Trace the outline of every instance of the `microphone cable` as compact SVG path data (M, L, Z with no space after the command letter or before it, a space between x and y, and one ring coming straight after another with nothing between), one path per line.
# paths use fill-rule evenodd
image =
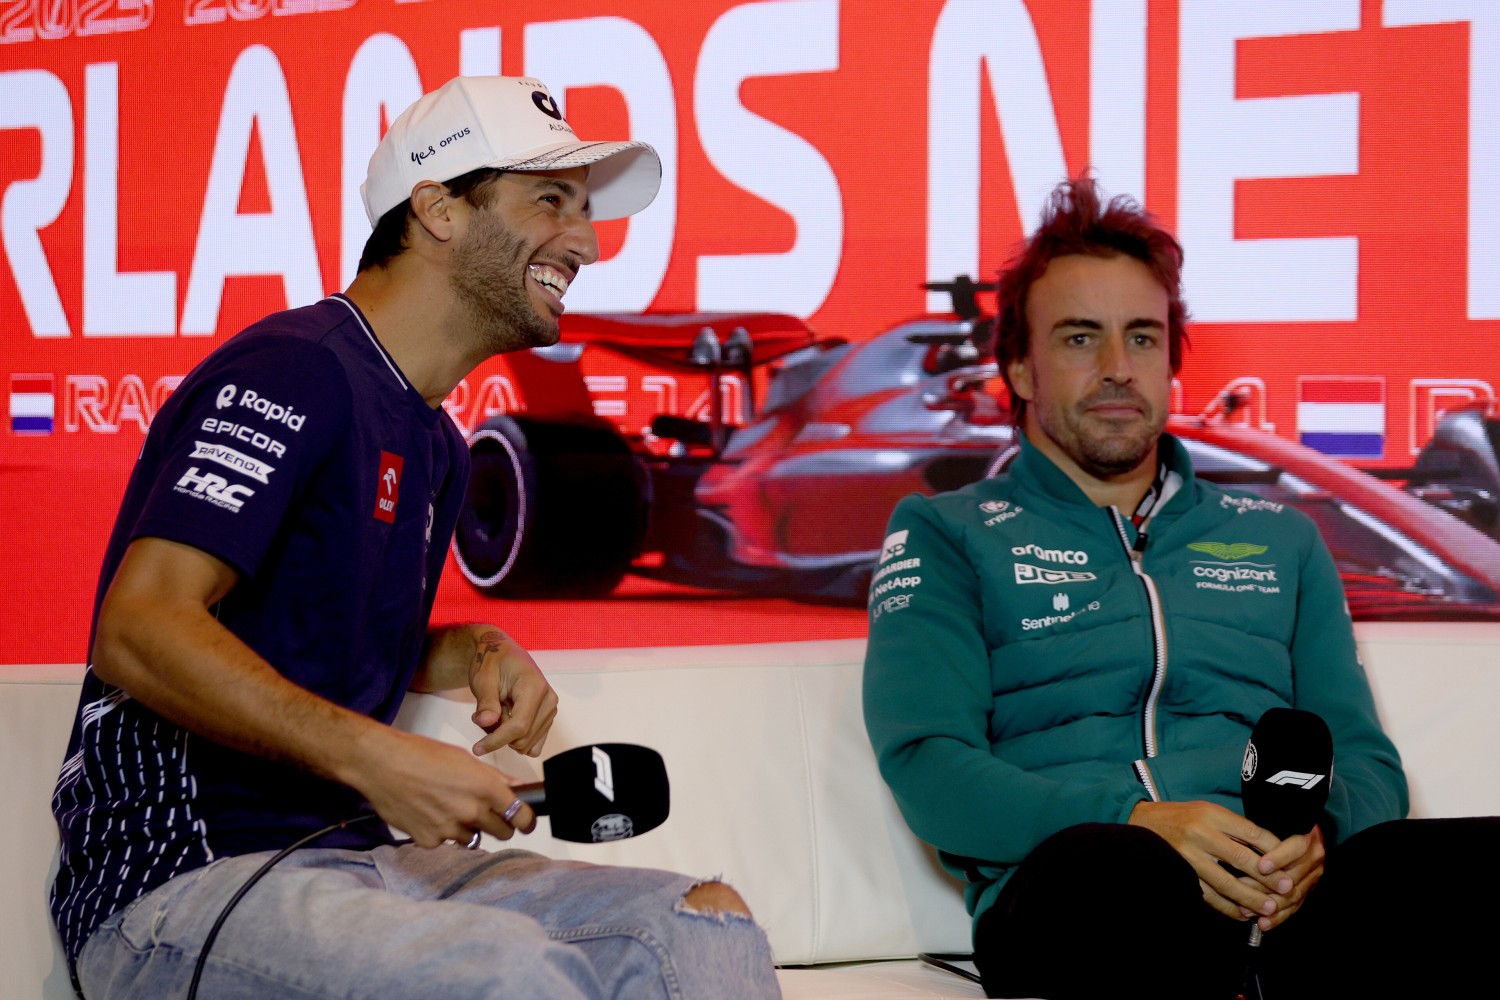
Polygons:
M227 917L248 891L274 866L294 851L334 831L379 818L372 812L359 815L351 819L338 821L308 835L283 849L263 864L235 893L226 904L205 938L195 965L186 1000L195 1000L210 949Z

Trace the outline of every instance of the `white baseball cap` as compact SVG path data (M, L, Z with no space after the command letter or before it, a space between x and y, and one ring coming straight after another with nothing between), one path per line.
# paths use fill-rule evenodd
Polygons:
M590 166L588 181L591 217L599 221L631 215L650 204L659 189L662 169L658 155L652 146L640 141L580 142L542 81L524 77L457 77L416 101L394 121L372 155L361 193L372 227L387 212L406 201L417 184L426 180L443 182L483 167L520 171L541 171Z

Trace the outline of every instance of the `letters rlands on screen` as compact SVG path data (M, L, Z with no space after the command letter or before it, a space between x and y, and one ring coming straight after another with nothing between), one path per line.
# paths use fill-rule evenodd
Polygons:
M1500 376L1500 10L1489 3L1364 0L1230 4L1200 0L987 0L612 2L474 4L443 0L0 0L0 392L0 507L2 663L80 663L99 558L128 471L157 408L199 357L245 324L274 309L310 302L350 281L368 228L357 192L370 153L390 118L420 93L459 73L542 77L580 135L647 139L661 152L665 178L656 204L630 220L600 224L603 257L567 294L570 313L776 312L803 320L816 338L863 342L905 320L950 310L949 296L923 283L992 276L1060 178L1091 167L1108 192L1134 194L1182 237L1194 345L1173 403L1193 415L1235 399L1230 419L1399 481L1450 410L1494 404ZM439 617L495 620L538 649L858 636L866 628L864 608L661 582L631 572L613 596L587 602L503 600L482 593L450 565L439 593ZM601 356L581 381L595 413L638 432L663 410L709 420L709 379ZM496 415L537 407L505 359L478 369L449 399L449 414L468 433ZM721 377L729 427L745 420L743 379Z

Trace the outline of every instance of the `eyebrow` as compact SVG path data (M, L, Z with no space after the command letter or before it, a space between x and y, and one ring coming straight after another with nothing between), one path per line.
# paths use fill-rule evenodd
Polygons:
M579 188L571 182L557 178L534 175L536 186L544 189L548 188L558 191L571 199L579 198ZM585 199L583 210L586 216L591 213L591 203Z
M1081 317L1065 317L1055 322L1052 331L1068 328L1081 328L1091 330L1103 330L1103 325L1097 320ZM1146 328L1160 330L1165 329L1165 324L1159 320L1147 317L1138 317L1126 322L1125 329L1130 330Z

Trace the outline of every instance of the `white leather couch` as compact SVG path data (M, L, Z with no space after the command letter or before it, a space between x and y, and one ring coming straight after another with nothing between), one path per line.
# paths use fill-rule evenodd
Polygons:
M966 951L969 926L957 888L938 869L930 850L910 836L879 779L862 727L859 698L862 641L842 641L721 647L542 653L537 657L560 693L561 710L547 751L604 741L644 743L663 752L672 784L672 815L662 827L635 839L600 845L576 845L549 839L543 823L524 845L556 857L661 867L725 879L739 888L770 936L787 1000L979 997L977 985L914 961L918 951ZM1381 624L1360 626L1360 644L1387 728L1402 751L1412 786L1414 816L1500 814L1500 771L1489 765L1500 749L1500 624ZM45 906L56 841L47 803L77 697L78 667L0 667L0 876L0 998L62 1000L72 995ZM463 698L429 695L410 697L399 722L409 728L466 746L473 740L469 705ZM495 764L517 776L540 777L539 763L502 752Z

